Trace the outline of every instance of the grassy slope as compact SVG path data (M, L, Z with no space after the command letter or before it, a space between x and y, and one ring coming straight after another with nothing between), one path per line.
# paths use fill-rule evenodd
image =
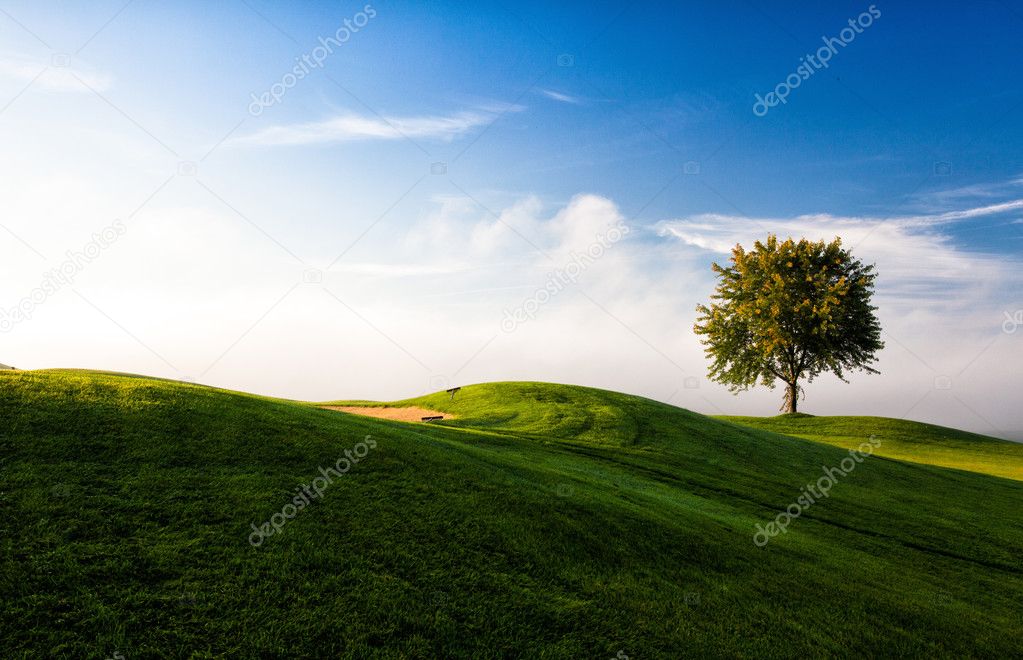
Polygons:
M157 380L76 372L19 372L0 375L0 643L14 657L189 656L317 655L436 657L614 657L619 649L632 657L832 655L1003 656L1017 653L1023 583L1023 530L1018 515L1023 483L877 458L867 460L764 549L752 545L753 525L769 521L799 494L799 488L848 455L844 450L713 420L636 397L582 388L522 383L466 387L451 402L442 394L414 400L425 407L454 412L460 419L433 426L355 417L288 402ZM308 481L369 433L379 446L261 548L249 547L250 523L262 523L286 503L297 485Z
M1023 444L938 426L900 419L869 417L820 417L797 415L781 415L772 418L749 417L718 417L721 419L756 428L803 438L845 448L856 448L871 435L876 435L882 442L875 454L900 460L960 469L1023 481Z

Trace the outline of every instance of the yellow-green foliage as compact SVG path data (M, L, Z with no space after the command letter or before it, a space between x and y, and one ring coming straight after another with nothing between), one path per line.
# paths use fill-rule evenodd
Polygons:
M842 378L847 370L861 369L877 373L869 365L883 345L871 300L875 278L872 265L865 265L841 247L841 240L812 242L805 239L780 241L772 234L763 242L758 241L750 252L737 245L733 251L730 266L712 265L720 279L710 305L696 307L701 314L694 328L711 359L710 377L739 392L759 383L772 388L777 380L786 384L786 402L789 412L795 412L799 383L829 371Z

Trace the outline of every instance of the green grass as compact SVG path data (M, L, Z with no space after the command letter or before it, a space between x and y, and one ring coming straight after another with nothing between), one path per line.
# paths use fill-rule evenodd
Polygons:
M857 447L873 433L883 441L874 454L900 460L959 469L1023 481L1023 444L943 427L906 420L874 417L818 417L797 414L776 416L771 418L747 417L718 417L722 419L764 430L785 434L849 449Z
M753 545L754 525L771 521L828 467L850 456L844 449L709 418L634 396L578 387L533 383L502 383L465 387L451 402L444 392L406 402L456 414L459 418L431 425L383 421L318 409L311 405L127 375L54 371L0 373L0 645L6 657L225 657L461 657L612 658L621 650L631 658L853 656L1018 657L1023 593L1023 484L1008 479L876 457L868 458L764 548ZM249 545L250 525L262 523L367 434L378 446L259 547Z

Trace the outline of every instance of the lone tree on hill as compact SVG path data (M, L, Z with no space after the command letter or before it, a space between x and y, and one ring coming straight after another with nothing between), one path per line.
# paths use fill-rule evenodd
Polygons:
M732 392L745 391L758 382L773 389L777 380L785 383L786 391L782 411L796 413L801 379L810 382L822 372L833 372L844 381L844 372L856 369L880 373L869 366L882 346L880 325L871 302L876 276L873 265L865 265L842 248L839 237L830 243L788 240L781 242L772 234L763 242L757 241L752 251L746 252L739 244L733 249L730 267L711 266L720 278L710 305L699 305L696 310L701 313L694 328L712 361L709 377L728 386Z

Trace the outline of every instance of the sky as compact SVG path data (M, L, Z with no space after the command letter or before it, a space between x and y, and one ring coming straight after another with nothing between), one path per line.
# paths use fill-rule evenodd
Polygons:
M165 3L121 1L84 3L4 2L0 21L0 362L25 369L77 367L140 373L301 400L397 399L481 381L534 380L581 384L638 394L708 414L776 414L783 392L759 388L736 395L706 379L708 363L691 325L715 286L711 264L769 234L842 241L879 271L876 299L886 347L878 356L879 375L823 376L808 385L800 408L810 413L901 416L1022 440L1023 268L1023 75L1018 48L1023 2L898 4L837 2L810 8L794 2L602 3L289 3L252 0Z

